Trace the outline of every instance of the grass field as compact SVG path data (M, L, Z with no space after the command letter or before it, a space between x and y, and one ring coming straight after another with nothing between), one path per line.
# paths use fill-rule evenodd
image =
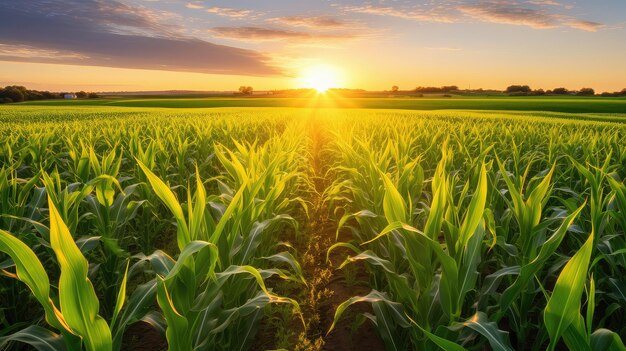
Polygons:
M626 232L626 100L591 98L455 98L313 100L262 98L236 99L180 99L44 101L0 106L0 350L26 350L29 345L39 350L308 350L625 350Z
M542 111L576 113L626 113L626 98L575 97L571 96L558 97L554 96L536 97L473 97L455 96L450 98L433 97L415 98L325 98L312 99L308 98L276 98L266 97L244 98L216 98L194 99L185 98L139 99L119 98L121 99L61 100L37 101L22 103L22 105L55 106L98 105L128 107L203 108L232 107L306 107L388 109L428 110L450 109L459 110L506 110L529 111Z

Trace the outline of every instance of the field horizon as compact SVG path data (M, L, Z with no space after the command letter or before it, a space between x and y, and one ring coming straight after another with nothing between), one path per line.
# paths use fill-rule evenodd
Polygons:
M28 101L17 104L17 106L91 106L132 107L193 108L243 107L353 108L374 109L427 110L463 110L540 111L578 113L626 113L626 98L604 97L546 96L542 97L478 96L467 96L457 95L449 97L436 96L395 98L389 97L354 98L348 97L330 97L321 95L310 97L293 98L285 97L276 98L270 97L233 97L225 98L221 97L201 98L177 97L150 97L134 98L130 97L114 98L105 98L82 100L54 100Z

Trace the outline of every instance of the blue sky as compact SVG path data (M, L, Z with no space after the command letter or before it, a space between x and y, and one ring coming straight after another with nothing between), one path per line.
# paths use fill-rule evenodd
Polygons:
M394 84L407 88L416 86L453 84L465 87L503 88L509 84L527 84L542 88L591 86L599 90L621 90L626 84L626 0L575 1L557 0L445 0L441 1L269 0L116 0L1 0L0 5L0 84L25 83L57 89L85 86L92 90L146 90L171 89L226 90L247 82L261 89L298 87L298 75L309 66L319 64L331 65L341 71L341 86L383 90ZM90 81L80 81L87 75Z

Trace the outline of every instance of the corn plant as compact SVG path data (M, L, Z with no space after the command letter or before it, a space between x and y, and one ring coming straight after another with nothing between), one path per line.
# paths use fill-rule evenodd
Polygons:
M196 167L195 192L193 196L188 186L186 214L170 188L142 163L138 162L156 194L174 216L177 226L177 242L180 252L178 259L166 258L172 268L159 274L157 300L167 322L167 340L171 350L188 350L200 348L218 348L243 349L248 345L260 318L262 307L272 303L289 303L299 310L299 305L295 300L275 295L266 288L265 280L274 275L290 280L303 281L298 263L289 252L280 252L267 257L258 256L263 242L263 234L280 221L294 221L287 215L273 215L291 201L287 199L279 201L283 196L281 190L292 175L282 178L277 167L282 157L271 158L263 148L258 155L264 157L259 162L256 152L249 151L248 170L244 169L239 159L231 152L219 146L216 151L220 160L239 188L233 193L222 183L227 192L223 197L231 199L226 207L211 205L221 211L219 219L215 221L206 208L206 203L219 200L220 196L208 196ZM283 262L295 270L295 277L282 268L260 269L249 265L260 261ZM256 170L255 165L262 166L264 162L269 162L268 168ZM239 149L243 152L248 151L240 144ZM229 160L225 155L225 151L231 155ZM244 336L235 331L245 331Z
M126 301L126 274L121 284L112 318L109 324L99 313L99 301L93 286L88 276L88 263L81 252L51 199L49 199L50 223L50 243L59 266L60 273L57 291L55 296L47 273L38 257L29 247L6 231L0 231L0 250L12 259L15 269L15 273L4 272L26 284L35 298L42 306L45 314L45 320L55 331L33 325L13 334L0 338L0 346L13 341L26 342L41 350L58 350L62 349L75 350L83 349L90 350L112 350L114 343L119 350L122 332L134 317L119 318ZM144 309L145 299L133 297L133 304L126 305L126 310L141 313ZM114 333L119 340L113 340Z
M610 295L595 296L598 283L610 291L620 292L601 266L620 267L621 254L613 247L623 247L619 236L606 233L615 233L621 198L619 181L611 181L613 193L610 198L603 195L606 190L603 175L611 171L612 153L596 153L583 149L582 157L600 166L582 166L572 159L578 150L568 150L552 136L546 152L535 147L540 143L522 133L477 135L486 128L475 128L463 121L462 131L441 141L443 156L429 180L421 174L408 183L402 173L420 163L420 174L430 172L423 165L433 161L430 143L421 142L406 130L402 136L385 130L367 135L367 140L359 141L369 127L336 134L334 149L338 161L333 169L337 179L327 192L328 202L340 204L349 211L340 218L338 231L349 227L354 241L336 244L330 250L346 249L355 253L339 266L363 262L371 273L373 290L369 295L348 299L336 310L335 324L350 305L360 302L370 302L375 315L369 317L377 327L388 349L405 349L410 344L419 349L437 347L448 350L476 349L486 341L491 349L512 350L511 334L519 349L557 348L563 342L571 349L623 349L619 333L597 326L606 324L607 318L598 321L593 312L597 306L607 307L612 320L617 306ZM400 158L389 152L410 140L417 144L406 149ZM405 122L396 122L395 130L402 130ZM597 240L597 231L602 231L604 240ZM498 172L487 170L495 163ZM588 311L577 317L583 307ZM468 139L467 132L478 137ZM501 148L503 142L513 148ZM588 301L582 304L583 292ZM574 250L573 258L566 256Z

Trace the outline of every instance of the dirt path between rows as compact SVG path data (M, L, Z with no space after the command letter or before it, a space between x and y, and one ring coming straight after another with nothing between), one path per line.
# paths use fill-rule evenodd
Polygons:
M294 243L307 285L278 284L276 292L280 295L292 297L300 304L305 326L289 312L266 317L261 323L260 329L250 349L260 351L277 349L289 344L289 351L372 351L385 350L384 345L371 321L358 316L365 312L371 313L371 306L363 303L354 305L348 309L332 331L328 333L338 306L351 297L366 295L371 289L368 282L369 276L363 268L350 265L342 270L337 269L349 254L345 250L338 249L333 251L327 263L326 255L329 248L336 242L337 221L334 217L334 211L324 199L324 193L333 180L326 177L331 161L326 148L330 140L331 134L315 115L311 115L307 124L310 166L309 178L313 185L313 189L306 200L310 203L308 220L305 216L297 219L303 226L299 235L299 239ZM130 350L163 350L166 344L164 337L155 330L144 323L136 323L127 333L125 340L125 347ZM348 229L339 233L339 241L350 241L352 235Z
M312 174L309 176L315 188L309 200L312 206L304 235L308 237L308 244L302 256L302 267L306 278L309 283L306 288L306 298L302 307L304 318L307 324L306 338L300 337L296 348L300 350L325 350L332 351L365 350L384 350L383 343L371 322L357 317L361 312L371 312L370 306L366 304L353 305L337 324L332 332L327 333L334 319L335 310L342 302L356 295L365 295L370 292L367 272L356 267L346 270L337 269L347 256L347 251L334 250L329 257L330 262L326 262L326 252L335 242L337 223L333 216L333 211L323 199L325 191L332 181L325 176L331 166L326 148L331 135L325 127L316 117L312 116L308 124L309 138L309 150ZM341 231L338 241L349 241L351 235L349 231Z

